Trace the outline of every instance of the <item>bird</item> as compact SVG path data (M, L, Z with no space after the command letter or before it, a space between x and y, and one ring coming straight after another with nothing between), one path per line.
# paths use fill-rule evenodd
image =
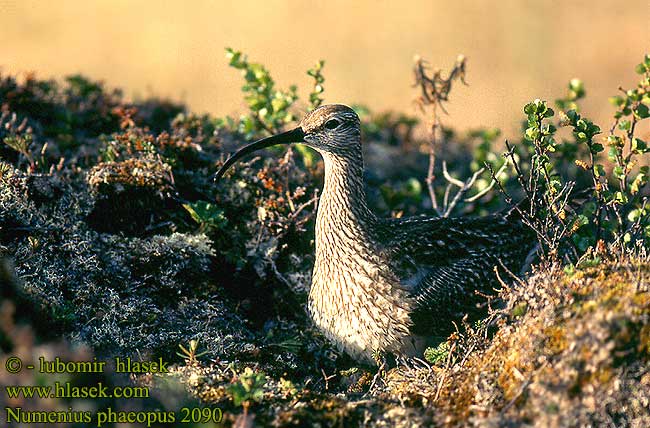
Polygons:
M336 347L358 361L377 364L377 354L388 354L401 358L421 357L425 348L441 343L454 329L453 321L458 321L467 315L476 315L485 301L484 293L491 292L498 283L494 270L495 266L502 266L513 272L521 272L533 247L534 236L513 211L481 217L444 218L437 216L418 216L402 218L380 218L371 211L365 198L360 118L351 107L339 104L325 104L306 114L295 129L262 139L243 147L226 160L213 179L218 183L227 170L240 159L258 150L280 144L302 143L316 150L323 158L325 170L323 188L318 203L315 225L315 258L308 298L308 310L315 325Z

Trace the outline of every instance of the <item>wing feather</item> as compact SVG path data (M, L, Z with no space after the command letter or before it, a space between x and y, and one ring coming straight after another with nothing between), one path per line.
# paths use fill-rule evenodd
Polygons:
M446 337L453 329L452 320L459 321L466 313L473 317L483 312L485 300L482 294L494 294L494 289L497 284L494 268L502 263L515 273L520 271L534 241L532 232L515 219L505 216L496 215L480 218L434 219L428 218L391 219L384 223L383 236L390 236L390 240L384 243L384 249L393 271L414 299L415 303L411 316L413 323L412 332L419 335Z

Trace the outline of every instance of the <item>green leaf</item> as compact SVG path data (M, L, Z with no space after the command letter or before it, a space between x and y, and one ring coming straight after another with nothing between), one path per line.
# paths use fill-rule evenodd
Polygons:
M609 148L608 153L608 159L613 162L615 162L617 158L618 154L618 149L615 147L613 146Z
M616 107L619 107L625 104L625 101L623 97L619 96L609 97L609 102Z
M573 263L570 263L563 268L564 274L570 277L574 275L576 271L575 267Z
M623 179L624 177L624 171L622 166L618 166L614 167L612 172L615 178L616 177L618 179Z
M238 380L227 387L226 389L230 394L236 407L239 406L246 402L254 401L259 402L262 400L264 392L263 387L266 381L266 377L263 372L255 373L250 368L246 368L243 374L240 375Z
M634 138L632 139L631 148L632 150L637 152L644 153L647 149L647 145L644 141L639 138Z
M271 100L271 104L274 112L278 112L282 111L288 107L288 104L285 99L276 97Z
M562 188L562 185L560 181L556 179L552 179L550 182L551 188L555 194L556 193L560 191L559 190Z
M641 217L641 209L638 209L638 208L629 212L627 218L630 222L634 223L634 222Z
M614 145L621 146L623 145L623 141L621 137L615 135L611 135L607 137L607 141L608 143Z
M615 194L615 201L620 204L624 204L628 202L628 198L627 195L626 195L620 191L617 191Z
M574 124L580 119L580 115L574 110L569 110L566 114L572 124Z
M521 302L514 307L512 311L512 316L516 318L517 318L521 317L525 315L528 309L528 304L525 302Z
M406 185L406 189L410 197L415 197L419 196L422 192L422 186L419 180L415 178L412 177L407 180Z
M557 129L556 128L554 125L546 123L548 124L542 124L542 133L546 135L552 134L556 132Z
M600 133L601 131L600 127L590 122L589 130L592 135L592 136Z
M637 194L647 183L648 181L648 177L647 173L641 172L639 172L633 181L630 186L630 193L633 195Z
M650 111L647 105L641 103L636 107L635 112L638 117L642 119L649 117L650 117Z
M576 78L573 78L569 83L569 88L571 97L575 100L582 98L585 94L584 84L580 79Z
M646 64L640 63L635 68L636 73L639 74L643 74L645 73L647 69L645 65Z
M424 356L425 360L432 364L436 364L446 360L450 350L448 342L441 342L436 348L430 347L426 348L424 352Z
M603 151L604 149L603 145L598 143L593 143L590 148L591 152L595 154Z
M193 203L183 204L183 207L187 210L194 221L198 223L203 227L219 227L223 226L228 222L224 215L224 212L215 205L206 201L200 200Z
M528 114L527 115L533 114L537 111L536 106L534 103L529 103L524 106L524 113Z
M579 142L584 142L588 141L588 138L586 133L584 132L579 132L575 134Z
M526 129L525 134L526 139L530 141L535 141L539 136L540 132L538 128L534 127L530 127Z
M581 214L579 215L578 215L576 219L576 223L581 227L589 224L589 220L587 216Z
M231 48L226 48L226 57L229 61L229 65L234 68L239 69L243 69L246 64L245 60L242 61L242 52L235 51Z

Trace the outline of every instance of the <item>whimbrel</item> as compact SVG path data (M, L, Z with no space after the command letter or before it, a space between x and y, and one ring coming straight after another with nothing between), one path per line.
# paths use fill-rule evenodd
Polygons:
M247 145L230 157L216 174L215 180L219 180L228 168L241 158L257 150L277 144L303 143L319 152L324 159L325 178L316 218L315 262L309 295L308 308L314 322L337 347L356 359L371 362L374 351L381 351L399 356L421 356L424 348L445 338L453 329L452 321L461 319L466 313L475 313L481 298L476 291L491 292L495 284L494 267L501 263L511 271L519 271L533 245L532 234L512 215L495 215L479 218L454 218L420 217L383 219L373 214L366 203L363 178L363 166L359 116L350 108L343 105L324 105L307 114L297 128Z

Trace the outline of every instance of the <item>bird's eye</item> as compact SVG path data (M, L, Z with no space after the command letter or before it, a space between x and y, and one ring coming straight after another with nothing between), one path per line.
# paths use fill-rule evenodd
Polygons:
M339 121L335 119L331 119L326 122L324 126L326 128L331 130L337 128L340 124L340 122Z

